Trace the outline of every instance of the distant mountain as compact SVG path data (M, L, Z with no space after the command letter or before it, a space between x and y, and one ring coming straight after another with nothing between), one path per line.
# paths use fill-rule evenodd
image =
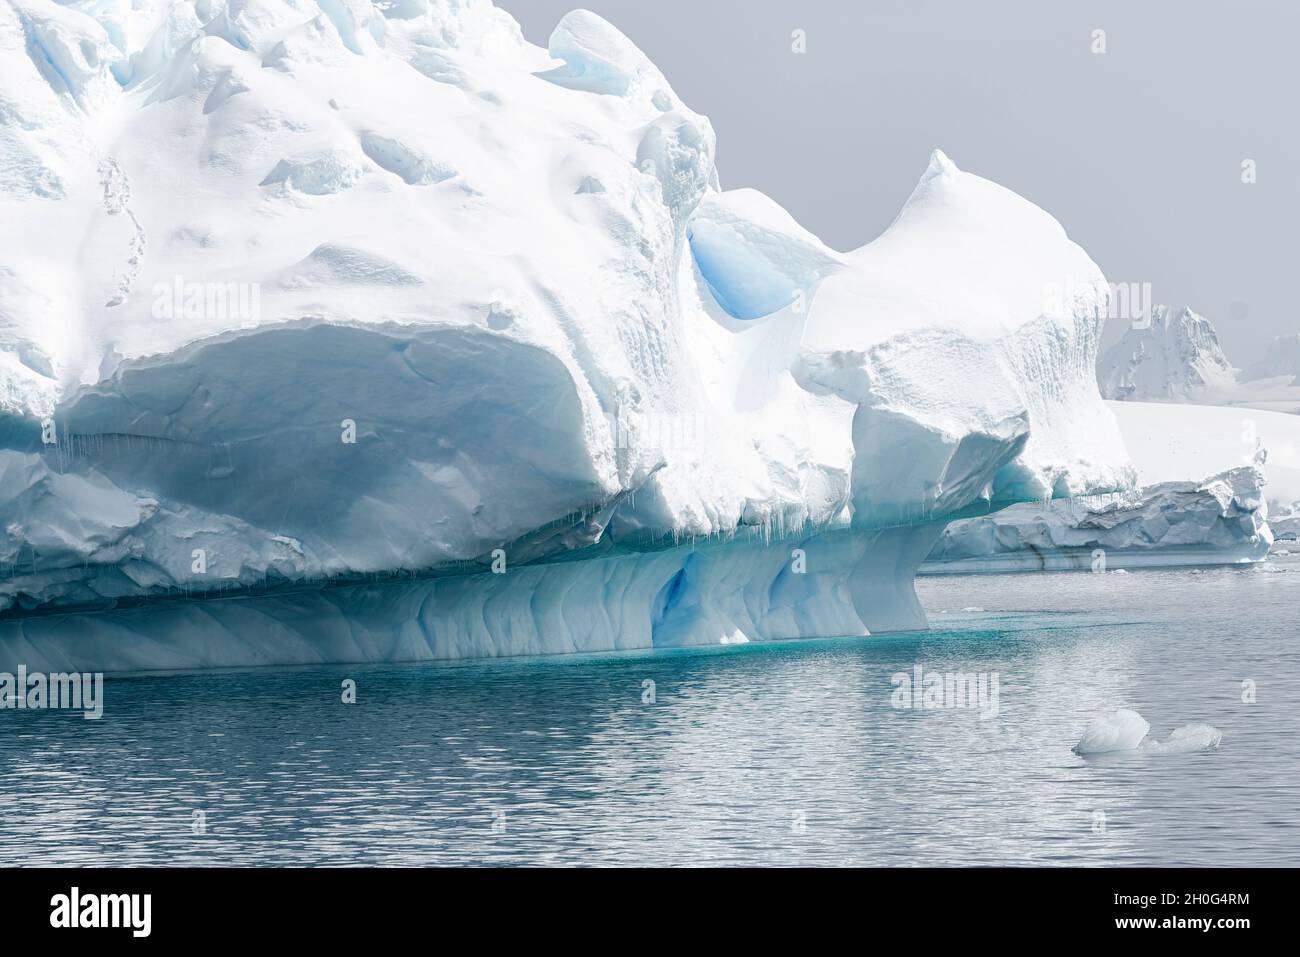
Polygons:
M1300 334L1276 337L1269 351L1268 358L1240 372L1239 380L1243 382L1252 382L1265 379L1282 378L1281 385L1293 385L1300 386Z
M1189 308L1160 305L1153 308L1149 325L1130 329L1123 338L1101 356L1098 362L1098 383L1104 398L1137 401L1187 401L1211 404L1226 400L1236 389L1235 371L1222 350L1213 323Z

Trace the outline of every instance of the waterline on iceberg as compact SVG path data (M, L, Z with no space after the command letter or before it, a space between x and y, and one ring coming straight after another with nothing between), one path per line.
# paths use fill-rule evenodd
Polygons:
M823 531L778 545L761 541L700 542L649 552L626 551L599 558L510 567L502 571L375 584L360 584L192 601L158 601L86 614L51 614L0 621L0 669L10 661L37 667L127 671L343 662L408 661L629 650L788 639L818 635L853 636L925 629L928 623L914 591L915 571L942 531L943 523L873 530L847 528Z

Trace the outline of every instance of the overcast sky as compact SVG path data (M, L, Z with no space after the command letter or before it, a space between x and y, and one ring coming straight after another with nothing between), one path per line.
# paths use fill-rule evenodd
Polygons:
M963 168L1005 185L1050 211L1091 255L1112 283L1150 283L1154 301L1189 305L1214 320L1230 360L1241 367L1262 358L1273 335L1300 332L1300 242L1295 227L1300 218L1300 4L1291 0L1091 0L1076 2L1023 0L587 0L582 4L611 21L650 56L690 108L710 116L718 136L718 165L724 189L751 185L770 195L831 246L846 251L871 240L891 221L937 146ZM519 20L527 37L541 46L574 0L496 0ZM1258 182L1242 184L1242 162L1255 160ZM791 33L806 32L806 54L791 52ZM1106 53L1092 53L1093 30L1105 30Z

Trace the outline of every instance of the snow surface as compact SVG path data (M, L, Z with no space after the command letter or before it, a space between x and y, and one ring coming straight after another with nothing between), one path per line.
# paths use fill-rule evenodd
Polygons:
M1045 211L935 154L896 221L876 240L845 254L828 249L761 193L720 190L710 122L684 106L655 66L611 24L584 10L563 17L545 50L527 43L511 17L479 0L72 0L6 0L0 7L0 556L0 660L116 668L592 650L924 627L911 578L947 520L1021 501L1130 488L1134 480L1117 426L1098 394L1093 367L1109 290L1098 268ZM1043 315L1044 287L1078 290L1058 311Z
M1259 466L1266 476L1265 494L1273 515L1281 514L1289 503L1300 501L1300 417L1274 412L1249 409L1163 403L1109 402L1127 447L1140 484L1144 486L1214 474L1243 466Z
M1264 560L1273 542L1263 490L1264 474L1255 466L1245 466L1196 482L1167 482L1129 492L1104 496L1015 505L987 516L951 522L920 570L924 574L986 573L1077 569L1103 572L1137 567L1230 564Z

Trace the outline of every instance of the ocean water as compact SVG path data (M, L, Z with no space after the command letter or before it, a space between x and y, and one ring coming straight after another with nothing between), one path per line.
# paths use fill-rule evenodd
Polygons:
M1300 865L1300 557L1280 556L1257 568L922 579L918 588L934 627L929 633L596 656L437 664L272 669L109 677L101 721L56 711L0 711L0 844L7 864L384 865L461 864L696 865ZM1161 738L1180 725L1207 721L1224 733L1218 750L1184 754L1127 753L1084 759L1070 751L1091 718L1118 706L1140 711ZM899 708L892 675L922 670L997 677L997 708ZM346 679L357 682L357 703L341 702Z

